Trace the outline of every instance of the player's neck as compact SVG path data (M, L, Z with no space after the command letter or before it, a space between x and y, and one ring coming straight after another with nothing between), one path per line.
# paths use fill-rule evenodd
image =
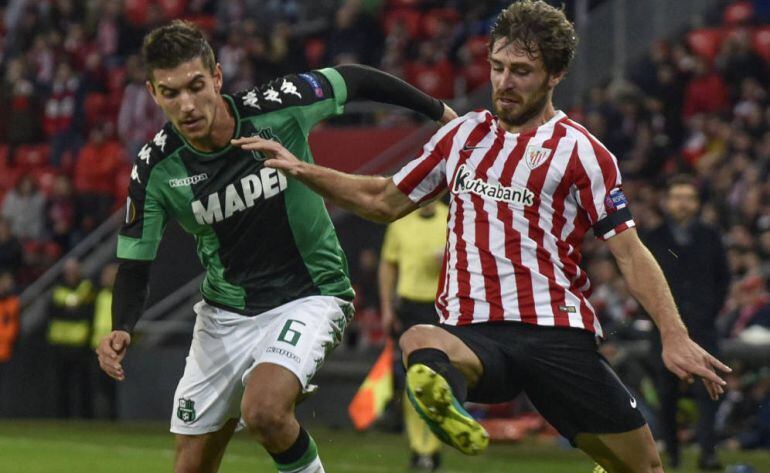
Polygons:
M190 144L197 150L206 153L213 152L224 148L229 145L235 131L235 120L232 112L225 98L220 95L218 104L214 111L214 115L210 131L206 136L198 140L190 140Z
M507 132L516 134L533 130L546 123L556 115L556 111L551 100L549 99L541 111L525 122L520 124L516 124L516 125L499 120L498 121L500 127Z

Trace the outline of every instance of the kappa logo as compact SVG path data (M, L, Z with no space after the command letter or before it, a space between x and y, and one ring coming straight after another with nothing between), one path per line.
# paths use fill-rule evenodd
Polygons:
M273 346L269 346L265 351L267 353L272 353L284 357L288 358L298 364L301 364L301 358L296 355L290 351L285 349Z
M301 99L302 97L294 83L285 79L283 79L280 89L283 94L295 95L297 97Z
M136 180L137 182L141 184L141 180L140 180L138 172L138 168L136 164L134 164L132 168L130 176L132 180Z
M282 100L279 96L279 92L274 89L274 88L271 87L266 90L265 90L263 94L263 98L268 101L276 102L280 104L282 104Z
M148 165L149 165L152 150L149 145L145 144L141 149L137 155L139 159L143 161Z
M178 407L177 412L177 417L184 422L188 424L194 422L197 417L195 409L195 403L193 400L185 398L180 398Z
M525 187L505 187L498 184L490 184L480 179L473 179L471 169L464 164L459 167L455 177L452 190L455 194L466 193L470 193L500 201L507 202L517 207L521 208L527 206L533 205L535 194Z
M190 186L198 183L208 179L208 175L206 173L202 173L196 175L183 178L173 178L168 181L170 187L174 188L179 187L186 186Z
M162 129L153 137L153 142L156 146L160 148L161 152L163 152L166 144L167 139L167 135L163 129ZM148 160L148 165L149 163L149 158Z
M524 159L529 168L533 170L545 162L550 154L552 150L535 145L529 145L525 151Z
M255 90L251 90L242 97L244 107L245 106L249 106L261 110L261 106L258 103L259 99L257 94Z

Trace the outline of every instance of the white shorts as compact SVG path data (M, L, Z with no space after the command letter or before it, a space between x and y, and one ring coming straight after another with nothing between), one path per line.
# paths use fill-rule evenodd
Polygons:
M252 369L258 364L270 362L284 367L296 375L306 393L316 388L309 383L331 350L339 344L344 330L354 313L350 302L332 296L311 296L290 302L254 317L249 317L214 307L201 300L193 307L197 315L190 351L187 357L184 373L175 391L170 432L188 435L197 435L217 431L230 419L240 418L240 405L246 380Z

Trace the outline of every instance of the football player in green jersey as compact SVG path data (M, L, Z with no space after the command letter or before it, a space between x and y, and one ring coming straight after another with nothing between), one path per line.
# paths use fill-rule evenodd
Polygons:
M329 352L337 345L352 314L353 291L347 273L347 264L322 199L299 181L289 181L282 173L264 166L264 155L237 147L238 140L255 136L279 141L303 160L313 162L306 137L318 121L342 112L347 101L365 99L406 106L444 124L457 116L449 107L392 76L365 66L347 65L281 77L253 89L230 95L222 93L222 73L209 44L195 27L181 20L151 31L144 39L143 54L148 76L147 89L170 121L139 152L131 173L125 221L118 238L119 267L113 298L113 331L100 342L97 352L101 368L116 380L126 379L122 363L146 298L150 267L168 219L174 219L196 239L198 256L207 273L201 287L202 300L195 305L196 321L190 352L175 395L170 430L176 434L175 472L217 472L227 443L239 424L255 435L274 460L279 472L323 473L315 442L295 419L294 408L297 397L316 388L309 383Z

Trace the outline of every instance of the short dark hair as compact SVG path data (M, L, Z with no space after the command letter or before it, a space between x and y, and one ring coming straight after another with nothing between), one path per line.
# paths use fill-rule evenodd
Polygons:
M522 0L513 3L499 14L491 31L488 47L490 54L496 41L500 39L508 39L508 44L516 43L532 58L541 55L546 71L551 74L558 74L567 70L576 50L578 40L574 27L566 17L563 10L555 8L541 0Z
M690 175L686 174L676 174L667 180L666 185L666 192L670 192L674 186L679 186L684 185L692 187L698 193L698 186L696 181L694 177Z
M212 74L215 72L216 62L212 48L200 30L192 23L182 20L175 20L168 24L157 28L146 35L143 41L142 56L148 80L153 80L152 72L156 69L171 69L199 57Z

